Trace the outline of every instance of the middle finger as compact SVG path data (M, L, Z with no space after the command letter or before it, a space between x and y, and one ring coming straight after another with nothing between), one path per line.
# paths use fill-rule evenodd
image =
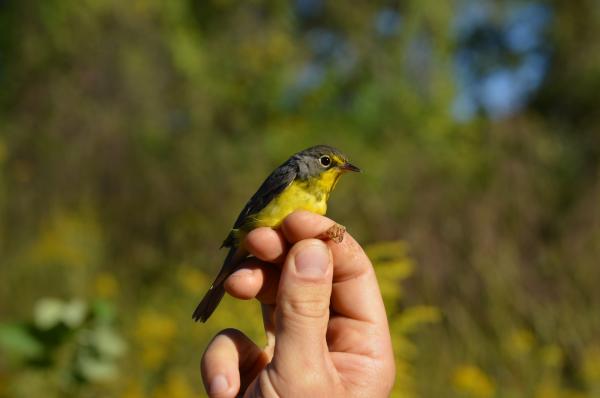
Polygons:
M224 284L225 290L231 295L239 299L246 300L257 298L262 304L274 304L277 293L277 288L279 283L280 271L276 265L264 262L256 258L250 258L242 263L239 269L227 278Z

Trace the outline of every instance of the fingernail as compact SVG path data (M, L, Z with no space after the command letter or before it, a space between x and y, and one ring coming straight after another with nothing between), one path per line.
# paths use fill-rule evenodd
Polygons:
M317 277L325 274L327 270L329 261L329 250L323 243L319 244L314 243L308 246L299 251L295 256L295 266L298 273L305 276L313 276Z
M220 374L219 374L212 379L210 383L209 393L212 395L213 394L219 394L224 392L228 389L229 385L227 379L224 375Z

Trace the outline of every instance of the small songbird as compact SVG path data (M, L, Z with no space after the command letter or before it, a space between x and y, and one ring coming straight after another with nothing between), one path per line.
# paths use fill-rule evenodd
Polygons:
M248 232L259 227L277 228L290 213L301 209L324 215L327 209L327 201L339 178L346 171L360 172L359 168L349 163L346 156L338 150L330 146L318 145L304 150L295 154L273 171L247 203L235 222L233 227L221 246L230 248L223 265L212 285L193 313L193 320L204 322L211 316L224 295L224 283L228 276L235 272L242 261L247 257L248 253L241 244ZM341 233L343 238L343 227L338 225L331 236L334 240Z

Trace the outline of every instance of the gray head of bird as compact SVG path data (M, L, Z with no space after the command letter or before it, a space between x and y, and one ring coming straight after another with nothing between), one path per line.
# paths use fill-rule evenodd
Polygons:
M326 174L337 177L342 173L347 171L360 172L359 168L349 162L347 157L340 151L333 147L325 145L318 145L306 149L292 156L291 160L297 167L297 178L302 179L314 178Z

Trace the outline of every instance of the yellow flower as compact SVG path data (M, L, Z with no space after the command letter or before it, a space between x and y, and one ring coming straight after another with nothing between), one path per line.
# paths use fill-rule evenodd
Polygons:
M366 247L366 252L370 259L375 263L395 261L399 259L407 259L407 247L405 242L401 241L387 241L385 242L380 242L372 244Z
M397 317L392 321L391 326L394 331L406 334L416 331L419 327L425 324L431 324L439 322L441 319L441 313L436 307L423 305L417 305L406 309Z
M119 286L118 282L114 276L109 273L104 272L97 275L94 281L94 290L97 296L104 298L111 298L117 295L119 290Z
M525 329L514 329L507 337L504 342L505 350L510 354L516 357L522 356L526 355L530 353L535 343L535 336L529 331Z
M452 379L452 383L456 389L473 397L480 397L484 398L493 396L495 392L495 385L491 378L483 371L479 367L471 365L461 365L455 369Z
M600 382L600 346L594 345L586 348L583 354L582 369L583 375L586 381L591 384L595 384Z
M188 293L197 295L203 291L201 290L207 288L210 282L208 278L204 274L197 270L189 266L185 265L180 267L177 276L178 281L182 288Z
M543 381L536 389L535 398L585 398L589 396L578 391L571 389L565 389L561 388L556 381Z
M75 267L90 266L96 264L102 253L102 237L98 225L93 217L85 213L81 214L57 212L43 226L40 235L29 250L29 254L34 262L43 264L54 263Z
M551 368L558 368L562 365L564 356L562 350L557 344L551 344L546 346L541 349L541 358L542 362L546 367Z
M170 371L167 376L165 383L157 388L154 394L154 398L190 398L198 396L193 390L186 378L180 373L174 371Z
M120 396L120 398L145 398L146 394L145 396L144 390L140 382L136 380L132 379L128 384L124 389L124 390Z
M393 306L402 297L402 288L399 282L409 277L413 273L414 265L412 261L407 255L406 243L400 241L392 241L388 242L381 242L369 245L366 249L368 255L375 267L376 273L382 296L387 306Z
M168 317L159 313L147 311L141 314L138 318L134 332L137 344L141 347L142 351L141 356L142 362L146 367L151 369L155 368L163 362L166 358L170 344L175 336L177 330L175 321Z
M561 388L554 382L548 381L544 381L537 386L535 394L535 398L561 398Z

